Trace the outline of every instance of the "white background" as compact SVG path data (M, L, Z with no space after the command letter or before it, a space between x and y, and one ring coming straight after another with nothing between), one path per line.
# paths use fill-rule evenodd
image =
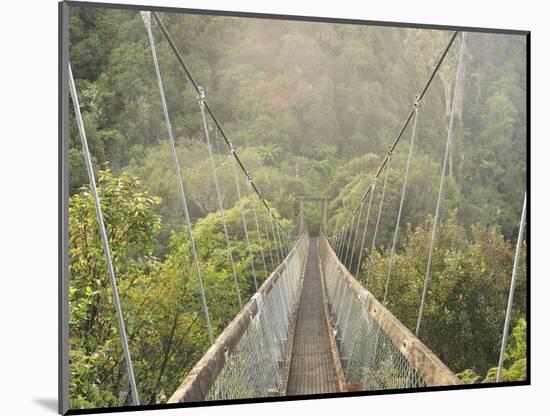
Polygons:
M13 0L2 4L0 78L0 133L0 320L0 368L1 414L43 415L55 413L57 390L57 142L57 44L57 5L55 0ZM549 140L546 124L548 120L549 33L548 14L544 1L464 0L454 2L410 0L362 1L342 0L329 2L285 0L209 0L151 1L141 0L142 4L272 13L517 29L532 30L532 276L532 386L508 388L398 395L266 404L245 405L135 413L135 414L252 416L259 413L272 415L309 413L316 414L385 414L466 415L549 414L547 397L550 391L548 300L550 278L546 272L548 221L547 175Z

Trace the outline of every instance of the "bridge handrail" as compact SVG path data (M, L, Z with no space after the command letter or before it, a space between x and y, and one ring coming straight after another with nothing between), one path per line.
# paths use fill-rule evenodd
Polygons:
M269 276L262 284L256 293L234 318L217 338L208 350L192 369L167 402L171 403L201 401L205 399L225 365L230 355L250 326L261 307L262 300L266 298L285 270L292 258L302 245L307 245L309 237L306 229L302 233L293 247L284 260Z
M364 306L369 315L373 318L402 354L423 379L427 386L441 386L461 384L461 382L451 370L421 341L375 298L375 296L363 287L340 261L328 242L326 235L321 231L319 240L320 256L324 265L323 257L329 256L329 261L334 262L339 273L346 282L357 298Z

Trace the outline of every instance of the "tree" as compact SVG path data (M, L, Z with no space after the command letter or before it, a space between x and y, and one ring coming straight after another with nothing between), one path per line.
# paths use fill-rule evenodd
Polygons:
M449 36L440 31L161 13L162 18L199 84L204 87L210 105L254 181L288 230L294 229L298 213L296 195L329 196L329 231L338 230L366 191ZM170 148L148 39L139 12L70 7L70 55L94 166L106 169L98 174L100 194L105 211L140 394L144 403L164 402L210 345ZM491 380L498 353L513 254L511 243L515 239L526 180L525 41L522 37L470 33L467 38L466 61L457 122L453 131L452 168L446 183L421 338L454 370L470 381ZM95 217L77 126L71 111L69 120L71 323L71 397L75 408L124 404L130 395ZM188 84L157 26L153 27L166 97L215 335L237 314L238 306L196 93ZM424 99L420 111L387 307L412 330L415 326L444 151L459 42L455 43ZM254 258L249 255L227 146L211 119L207 122L243 301L253 293L252 261L260 284L266 276L260 254L263 248L269 274L278 265L274 244L263 235L262 248L256 235L251 204L246 179L237 167ZM411 130L410 124L394 151L373 260L371 291L382 298ZM513 313L515 328L526 311L526 263L522 257ZM505 360L505 378L520 377L526 367L519 351ZM374 193L366 247L370 250L384 171ZM313 228L322 221L319 204L306 205L306 221ZM256 204L262 234L266 211ZM368 251L358 278L364 282Z
M504 240L496 227L474 226L471 241L465 228L458 223L455 213L438 226L431 271L420 335L420 339L455 372L468 367L478 373L485 373L498 357L503 322L509 287L509 279L514 259L514 246L508 241ZM415 228L408 227L403 250L394 256L387 306L390 311L411 330L415 330L426 269L426 262L433 220L429 219L422 225ZM373 260L371 283L368 288L379 300L383 298L386 281L389 249L381 253L377 252ZM525 314L525 268L520 269L513 316ZM364 282L367 261L363 265L363 273L358 277Z
M77 407L123 404L126 398L124 391L125 368L118 333L109 281L92 197L86 186L80 192L72 196L69 202L69 298L70 314L69 329L70 351L70 394L72 406ZM160 217L153 212L153 207L159 203L158 199L140 191L137 179L127 175L115 178L108 169L98 173L98 192L103 212L123 310L130 340L139 335L139 326L143 317L137 303L132 299L148 289L159 262L151 255L154 238L159 229Z
M526 380L527 374L527 363L526 354L527 350L526 337L526 321L523 317L518 319L516 324L513 329L512 336L512 343L507 348L505 352L505 359L500 380L501 382ZM458 374L459 378L466 384L482 383L489 383L496 382L498 367L493 367L488 370L484 379L472 369L467 369Z

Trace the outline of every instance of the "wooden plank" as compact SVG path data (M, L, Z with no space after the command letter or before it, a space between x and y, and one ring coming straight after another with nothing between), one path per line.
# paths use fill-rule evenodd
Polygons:
M296 329L293 341L293 347L286 393L293 396L300 395L330 393L338 391L338 386L333 357L330 350L329 333L325 317L322 288L322 280L319 271L319 259L317 238L311 238L303 283L303 288L299 302L296 320Z
M294 334L295 336L298 307L300 300L303 287L303 283L305 275L307 259L309 259L307 253L306 255L302 264L302 268L301 279L298 290L296 304L293 306L294 310L291 322L290 327L287 343L287 350L285 356L282 374L282 381L280 386L279 391L281 395L286 395L287 390L291 364L294 340ZM308 244L308 249L309 249L309 242ZM309 250L307 252L308 254Z

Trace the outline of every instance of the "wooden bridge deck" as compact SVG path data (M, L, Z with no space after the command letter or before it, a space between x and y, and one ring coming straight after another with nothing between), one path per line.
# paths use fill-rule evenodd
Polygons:
M286 395L297 395L323 393L329 393L338 391L338 387L335 369L331 352L324 306L322 285L319 262L318 243L318 238L310 238L309 248L301 296L296 314L295 327L292 343L292 353L290 361L290 367L286 390Z

